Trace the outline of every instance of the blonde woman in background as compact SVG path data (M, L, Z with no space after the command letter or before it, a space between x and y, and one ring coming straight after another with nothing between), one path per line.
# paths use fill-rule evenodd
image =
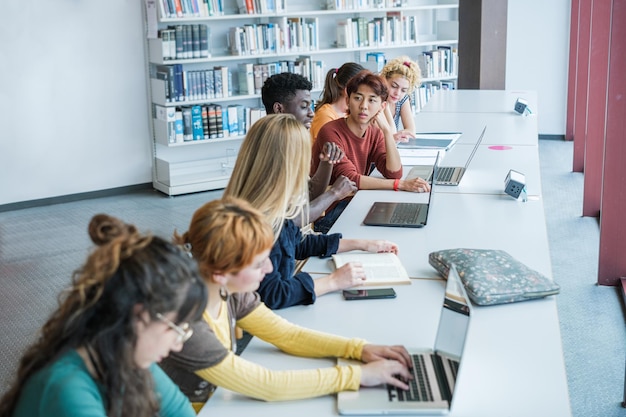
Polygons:
M400 56L387 62L380 74L386 81L389 93L387 100L388 105L385 110L385 115L388 122L394 130L394 140L397 142L404 142L411 138L415 137L415 133L416 129L410 95L421 82L421 71L417 63L412 60L407 56Z

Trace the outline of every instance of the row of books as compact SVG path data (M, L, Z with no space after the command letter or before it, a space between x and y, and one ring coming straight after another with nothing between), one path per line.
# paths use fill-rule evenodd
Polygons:
M228 38L229 51L233 55L247 55L270 54L290 52L299 52L319 50L318 18L281 17L271 19L272 21L266 23L250 24L230 28Z
M431 98L437 92L441 90L450 90L455 89L454 82L450 81L443 81L442 82L430 83L426 83L422 84L419 88L415 89L412 95L411 100L414 107L414 112L419 112L426 104Z
M326 8L330 10L353 10L367 8L385 8L402 7L407 5L407 0L326 0Z
M425 51L418 55L417 62L420 67L422 74L422 78L433 78L451 76L457 76L458 72L458 54L456 48L449 46L437 46L437 48L429 51Z
M189 25L181 25L171 26L165 29L159 30L159 36L162 42L162 54L164 60L207 58L211 56L210 33L210 28L205 24L193 24Z
M176 64L172 65L155 65L152 72L152 78L163 81L164 94L166 102L179 102L203 100L218 98L228 97L233 95L233 85L232 74L227 66L217 66L209 69L197 70L184 70L182 64Z
M269 63L258 64L248 63L239 63L237 69L237 79L238 91L240 95L246 95L261 94L261 89L267 78L273 75L285 72L295 73L301 75L307 79L312 83L314 89L322 89L325 78L324 66L322 61L314 60L307 56L302 56L292 60L281 60Z
M222 138L243 136L254 123L267 114L264 108L254 108L236 104L226 106L211 103L204 105L184 106L179 108L162 106L153 104L153 119L164 124L165 128L161 131L157 131L156 134L164 134L167 143L172 144Z
M238 0L238 10L240 14L256 14L279 13L285 10L285 6L286 0Z
M166 103L200 101L233 96L236 92L239 95L259 95L263 85L268 77L280 73L287 72L299 74L311 81L314 89L322 89L325 78L325 74L323 61L314 60L307 56L302 56L292 60L282 60L263 64L245 63L239 63L236 68L231 69L227 66L217 66L208 69L192 70L184 69L183 64L165 65L152 65L151 78L163 81L164 98ZM159 87L153 86L153 91L157 91Z
M224 15L223 0L157 0L160 14L162 18L191 17L198 17L217 16Z
M386 17L378 17L369 20L363 17L346 18L338 21L336 33L337 38L336 47L351 48L374 46L384 46L408 44L419 42L418 25L417 16L403 16L401 11L387 12Z

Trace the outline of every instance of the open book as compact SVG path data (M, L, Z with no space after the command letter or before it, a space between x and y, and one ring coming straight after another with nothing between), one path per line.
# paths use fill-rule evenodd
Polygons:
M362 264L366 272L366 281L364 286L396 285L401 284L412 284L407 272L397 256L393 253L375 253L354 251L331 255L333 259L336 269L350 262L358 262Z

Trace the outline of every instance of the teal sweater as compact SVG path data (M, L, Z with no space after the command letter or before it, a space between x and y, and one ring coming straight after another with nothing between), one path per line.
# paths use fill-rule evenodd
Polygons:
M101 387L90 375L82 359L73 349L61 357L56 361L32 376L25 384L14 412L13 417L37 417L41 416L72 417L106 417ZM160 417L174 416L195 417L195 413L187 398L155 363L149 368L154 378L156 390L161 401Z

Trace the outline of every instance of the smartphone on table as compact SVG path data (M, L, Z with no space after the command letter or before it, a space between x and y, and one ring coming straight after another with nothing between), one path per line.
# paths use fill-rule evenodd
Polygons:
M375 289L359 289L343 290L343 296L345 300L354 300L375 299L396 298L396 291L392 288L377 288Z

